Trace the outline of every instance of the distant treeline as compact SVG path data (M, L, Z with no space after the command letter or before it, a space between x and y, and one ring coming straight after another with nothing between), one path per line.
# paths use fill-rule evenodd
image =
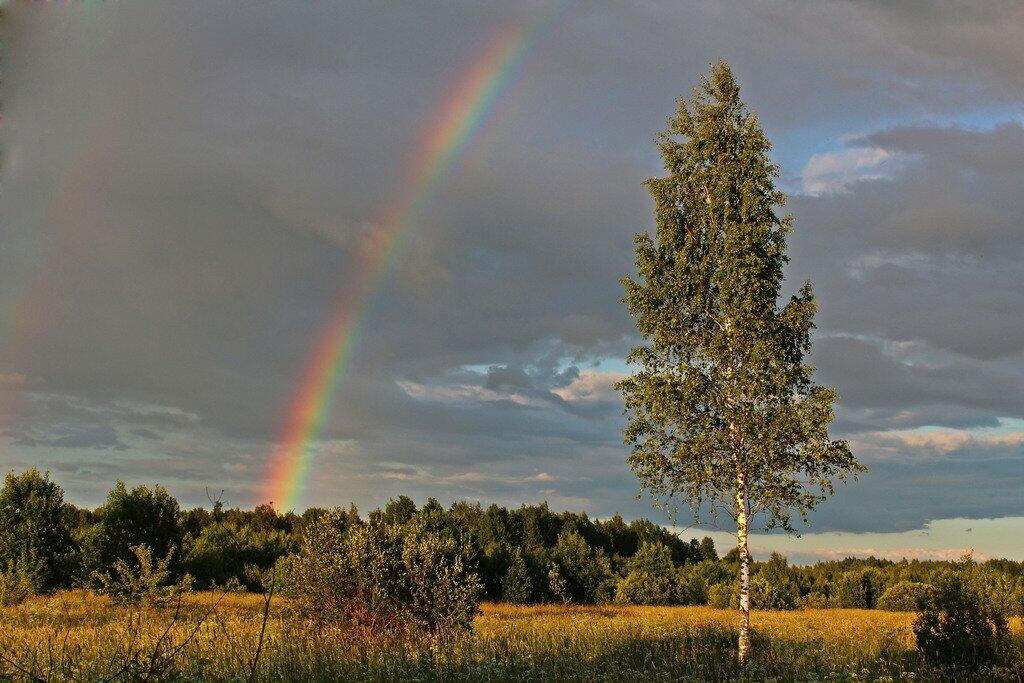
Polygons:
M467 539L473 564L484 587L484 599L516 603L619 603L731 606L738 600L736 550L719 555L711 538L684 540L662 526L644 519L627 522L618 514L606 520L590 519L585 513L553 512L546 503L510 509L459 501L446 508L432 498L420 507L403 495L363 517L352 505L337 520L346 528L383 524L402 525L418 519ZM170 557L169 567L175 578L190 575L198 588L233 586L241 590L259 590L259 573L300 549L305 529L328 511L322 507L280 514L267 504L251 510L222 507L183 509L162 486L130 488L118 481L102 507L90 510L65 502L63 489L47 475L34 469L7 476L0 494L0 573L25 575L37 592L88 585L117 562L137 562L133 548L145 544L157 558ZM933 579L946 571L968 569L998 587L1010 615L1024 613L1024 563L993 559L982 563L905 560L897 562L873 558L820 562L812 566L794 566L775 553L766 561L753 564L752 605L759 609L792 609L802 607L836 607L911 610Z

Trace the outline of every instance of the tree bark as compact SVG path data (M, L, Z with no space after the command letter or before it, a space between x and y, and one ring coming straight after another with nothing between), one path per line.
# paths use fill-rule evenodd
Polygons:
M738 647L738 658L741 665L746 664L749 659L751 649L749 620L750 616L750 558L748 546L748 526L747 503L744 477L740 477L738 484L736 496L737 510L737 530L738 548L740 560L740 577L741 581L739 606L740 616Z

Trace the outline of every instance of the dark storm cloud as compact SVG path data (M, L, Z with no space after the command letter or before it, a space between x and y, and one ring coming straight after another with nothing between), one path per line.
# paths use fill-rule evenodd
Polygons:
M621 305L618 278L631 270L632 233L650 228L649 201L640 182L660 170L651 137L711 59L729 58L776 145L788 186L815 190L790 202L798 219L789 276L814 280L822 305L815 362L843 396L837 429L866 443L866 457L882 462L862 483L845 490L819 523L837 528L902 528L939 515L1003 513L1008 505L968 493L970 480L1009 487L1018 452L947 451L946 506L904 495L888 519L857 513L858 505L928 476L930 466L905 444L908 464L877 448L876 433L920 427L991 428L1024 415L1021 192L1024 132L1010 117L1021 110L1024 17L1018 3L710 2L571 3L525 58L524 70L469 159L448 177L416 222L383 285L366 302L362 335L324 426L310 502L380 503L392 495L544 500L597 513L642 511L619 437L620 405L611 388L635 332ZM3 192L0 198L1 405L7 406L5 467L52 464L75 497L97 503L113 477L169 481L189 503L202 503L209 482L225 482L233 501L244 504L259 479L312 342L399 184L417 136L454 78L500 27L560 14L544 3L301 3L177 2L10 6L7 25Z

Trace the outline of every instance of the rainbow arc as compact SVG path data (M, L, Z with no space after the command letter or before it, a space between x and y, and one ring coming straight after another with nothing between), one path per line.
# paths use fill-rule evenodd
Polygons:
M399 186L406 189L382 214L373 238L367 242L334 305L332 317L321 329L304 366L295 395L289 406L277 444L271 455L259 502L271 501L282 510L293 509L306 487L312 458L312 444L316 439L325 416L329 414L333 395L348 366L370 298L387 275L396 254L421 215L481 130L501 98L509 89L537 32L506 28L498 33L460 75L423 132L415 148L406 178Z

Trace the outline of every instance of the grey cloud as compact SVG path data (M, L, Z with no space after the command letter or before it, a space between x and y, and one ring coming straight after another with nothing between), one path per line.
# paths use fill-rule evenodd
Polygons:
M598 360L620 360L636 334L619 300L618 278L631 270L632 233L650 228L650 205L640 181L660 171L651 137L708 61L722 55L733 63L790 176L813 154L870 145L907 158L891 179L851 183L848 194L794 198L791 281L813 278L823 304L815 362L843 396L839 434L930 425L977 427L1022 414L1021 178L1024 139L1017 123L976 130L929 124L929 117L975 117L1020 106L1021 83L1020 10L1008 5L844 2L752 4L709 0L629 8L607 2L573 4L532 48L518 80L487 124L485 142L448 175L409 231L387 277L364 305L362 332L314 449L320 458L309 502L382 501L395 494L493 497L510 504L549 497L596 512L646 512L624 460L617 401L566 401L556 393ZM443 6L317 2L275 7L237 1L10 6L7 19L3 192L0 198L0 289L5 323L0 368L3 384L5 466L42 462L66 472L72 496L97 503L113 477L166 479L191 503L204 503L207 483L222 482L241 505L254 494L317 333L352 274L359 247L398 193L414 141L451 82L500 26L547 17L548 4L456 3ZM823 510L823 524L899 526L943 511L912 495L886 520L856 513L858 503L929 474L925 464L887 464ZM950 498L965 512L1006 507L965 493ZM974 458L979 483L1007 471L1008 463ZM451 401L441 395L463 385L493 392L477 400ZM428 395L412 397L399 382L423 385Z
M103 449L127 450L127 445L122 442L117 432L112 427L100 425L98 426L62 426L54 429L51 434L41 435L31 432L21 432L13 430L7 430L1 434L11 439L15 446L62 448Z
M1021 227L1024 205L1017 180L1024 172L1024 129L1017 123L1006 123L987 130L918 126L887 129L864 138L868 143L917 156L894 180L857 183L848 194L814 198L796 197L793 204L801 234L793 242L795 263L814 280L825 302L820 323L826 329L879 336L896 341L923 341L939 349L982 360L1018 357L1024 348L1024 329L1017 323L1024 315L1024 303L1019 284L1024 278L1019 256L1024 249Z

